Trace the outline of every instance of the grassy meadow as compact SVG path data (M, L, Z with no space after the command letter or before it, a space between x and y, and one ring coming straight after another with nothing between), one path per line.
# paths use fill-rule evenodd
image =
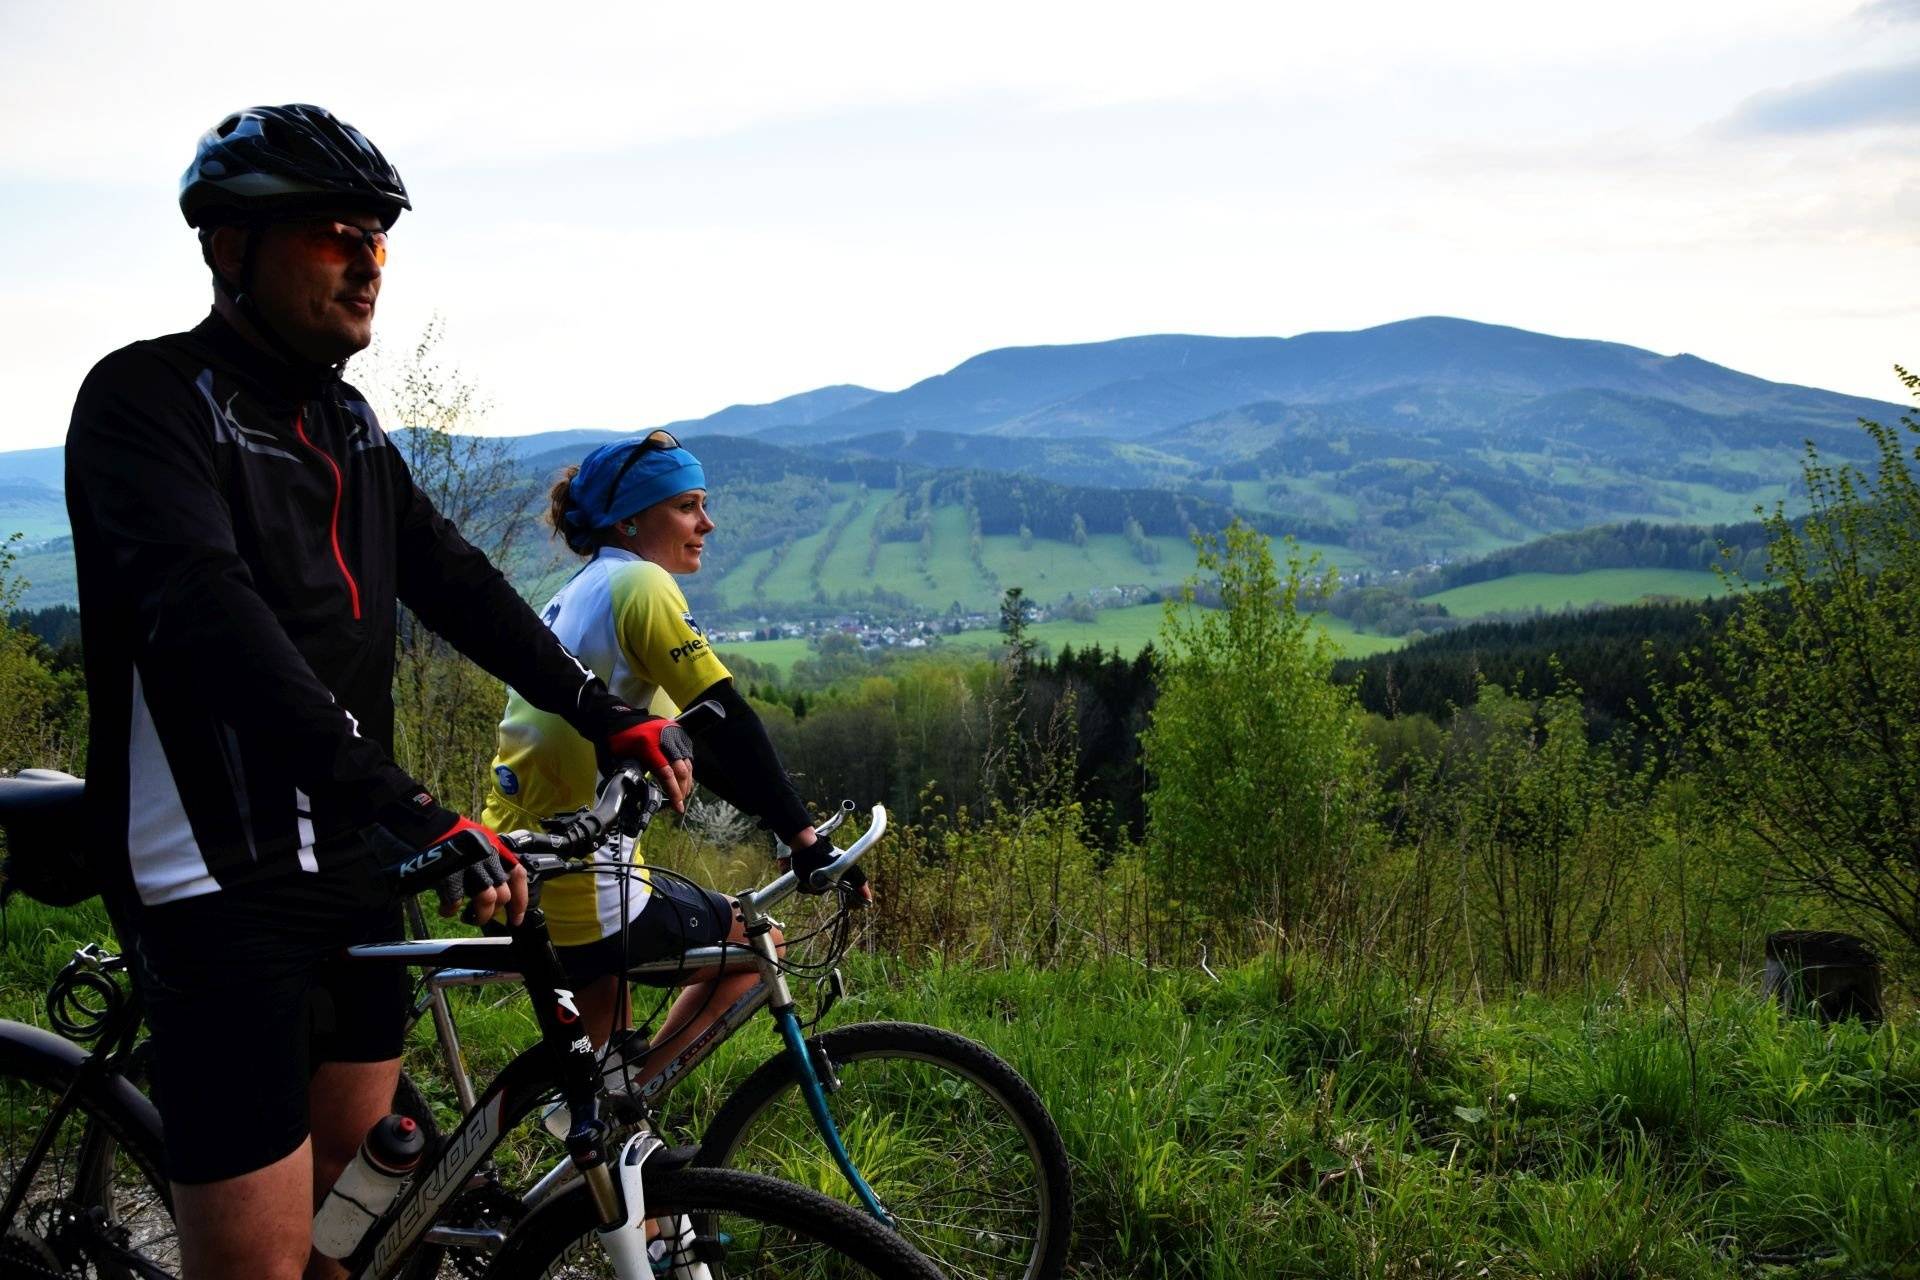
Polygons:
M929 612L942 612L957 604L968 611L993 611L1006 587L1020 585L1036 602L1084 596L1091 589L1124 585L1162 586L1181 582L1193 571L1195 550L1184 537L1160 536L1143 539L1147 551L1118 534L1091 534L1084 544L1008 535L982 536L976 562L965 509L953 503L935 508L926 538L874 542L874 527L887 513L892 495L882 490L859 497L842 485L820 529L778 547L762 547L728 563L715 563L716 617L752 616L780 605L858 599L878 585ZM1348 548L1308 543L1302 549L1348 569L1367 566L1366 556Z
M1920 1275L1920 1040L1910 1013L1878 1031L1786 1019L1737 981L1644 990L1621 986L1544 998L1466 999L1408 985L1360 956L1326 959L1297 954L1157 972L1124 961L1051 971L855 954L847 967L850 991L828 1023L897 1019L934 1023L979 1039L1016 1065L1050 1105L1074 1163L1078 1223L1069 1274L1082 1280L1309 1277L1796 1277ZM78 938L106 936L98 911L54 912L16 901L10 908L0 996L6 1015L45 1025L38 993ZM534 1037L525 1002L493 987L455 993L473 1068L484 1077ZM769 1023L741 1033L668 1103L668 1124L690 1137L731 1082L776 1050ZM408 1066L441 1104L452 1096L425 1027L417 1028Z
M1428 594L1422 600L1443 605L1456 617L1477 617L1488 614L1559 610L1634 603L1652 597L1699 599L1722 593L1724 585L1716 574L1706 571L1647 568L1601 569L1569 574L1520 573Z

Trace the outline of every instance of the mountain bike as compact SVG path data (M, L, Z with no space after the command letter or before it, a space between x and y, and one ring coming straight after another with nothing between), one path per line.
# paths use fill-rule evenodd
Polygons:
M630 966L628 977L642 985L672 987L689 971L755 969L761 979L676 1058L642 1074L631 1073L601 1099L616 1121L661 1129L660 1108L671 1089L764 1008L775 1023L783 1048L732 1088L707 1125L694 1164L766 1173L837 1196L892 1226L945 1270L981 1280L1053 1280L1062 1274L1071 1231L1071 1172L1057 1128L1041 1101L1016 1070L981 1045L944 1029L895 1021L848 1025L807 1037L788 978L798 966L773 947L771 911L800 888L790 870L761 888L736 895L750 944L694 948L682 956ZM861 904L847 877L886 830L885 810L874 806L866 832L813 876L829 910L805 935L824 940L825 956L805 968L823 979L816 1025L844 989L836 966L850 941L849 914ZM413 1016L431 1015L442 1058L463 1109L475 1103L448 991L507 980L497 965L449 965L426 975ZM514 1196L495 1193L472 1221L455 1216L427 1234L459 1266L461 1250L496 1248L522 1208ZM561 1161L518 1200L534 1205L570 1173ZM815 830L825 840L854 812L849 801ZM642 830L662 803L651 788L634 824ZM380 947L381 953L419 957L427 942ZM640 874L636 868L596 864L599 874ZM427 932L417 903L409 906L416 934Z
M578 1022L540 910L533 906L507 937L396 944L413 951L384 955L380 947L351 949L358 962L509 966L532 1002L541 1039L502 1069L342 1261L354 1280L380 1280L417 1272L416 1247L441 1215L490 1185L481 1169L504 1135L557 1094L569 1108L566 1169L500 1239L482 1274L500 1279L615 1275L623 1280L861 1276L873 1280L939 1280L941 1273L893 1231L823 1195L747 1172L693 1167L691 1151L672 1149L644 1130L615 1145L601 1116L597 1059ZM0 1178L0 1277L169 1280L180 1261L156 1111L122 1073L139 1055L139 1001L115 980L125 963L95 948L81 948L49 991L50 1018L95 1049L24 1024L0 1021ZM593 846L586 828L620 822L643 779L637 768L615 773L587 821L570 833L514 833L508 837L536 879L558 873ZM483 851L464 843L412 870L436 878ZM398 892L421 888L400 875Z

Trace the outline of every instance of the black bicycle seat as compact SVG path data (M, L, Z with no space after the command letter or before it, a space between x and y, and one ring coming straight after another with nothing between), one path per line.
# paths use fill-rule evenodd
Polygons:
M21 819L29 819L36 825L77 820L82 810L85 786L84 780L58 771L36 768L23 770L11 777L0 777L0 826L8 826Z

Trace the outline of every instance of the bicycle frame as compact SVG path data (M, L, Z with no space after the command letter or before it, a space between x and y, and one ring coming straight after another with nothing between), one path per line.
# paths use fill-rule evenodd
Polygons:
M791 870L760 889L737 895L749 943L693 948L679 957L635 965L629 976L670 980L691 973L757 971L760 981L728 1007L690 1044L634 1084L633 1094L641 1103L653 1102L694 1069L763 1008L770 1007L786 1052L794 1063L810 1113L835 1162L865 1210L889 1226L893 1220L853 1163L826 1104L826 1093L805 1043L791 992L769 933L775 923L767 911L799 889ZM450 988L514 981L516 975L501 970L493 960L507 939L484 938L449 942L430 940L351 948L350 954L430 962L430 956L449 962L428 975L426 1003L464 1111L473 1112L473 1087L445 993ZM875 805L867 832L818 875L836 880L885 834L885 808ZM571 1180L571 1163L562 1161L527 1192L523 1202L530 1210ZM429 1242L471 1245L480 1241L456 1228L438 1228L428 1234ZM823 836L837 826L852 809L849 803L815 830ZM424 931L424 919L413 904L415 927Z
M505 1135L508 1120L517 1118L559 1078L574 1121L567 1139L570 1166L586 1179L605 1227L616 1228L627 1216L601 1141L605 1128L598 1116L598 1069L590 1040L578 1026L579 1014L551 946L543 915L534 907L511 937L380 944L348 948L349 957L370 962L434 963L445 960L468 963L505 960L530 995L542 1042L514 1059L488 1087L439 1150L434 1165L411 1179L400 1199L369 1230L366 1238L345 1263L354 1280L390 1280L441 1210L460 1192Z
M488 1087L436 1154L434 1165L417 1173L343 1264L352 1280L392 1280L448 1201L461 1192L505 1134L508 1121L523 1115L559 1081L573 1118L565 1167L587 1180L605 1229L620 1228L629 1217L621 1183L616 1181L601 1141L606 1129L598 1115L599 1071L589 1038L577 1027L579 1016L547 934L544 917L533 908L512 937L407 944L411 955L394 955L383 945L348 950L366 961L455 959L470 963L504 959L532 999L541 1041L511 1061ZM138 1002L132 998L109 1016L99 1045L80 1062L75 1084L58 1100L0 1205L0 1222L13 1222L36 1170L85 1085L116 1076L142 1024ZM144 1259L115 1251L108 1260L151 1280L172 1280ZM651 1280L651 1270L640 1270L625 1280Z
M548 933L545 918L536 906L507 937L405 941L349 947L346 955L357 961L434 967L429 990L439 998L435 1020L455 1069L464 1112L461 1123L436 1151L433 1164L412 1177L342 1265L353 1280L389 1280L403 1268L439 1213L466 1188L508 1130L558 1083L572 1121L566 1140L569 1156L541 1185L581 1178L589 1188L604 1235L621 1231L640 1217L637 1174L617 1176L602 1142L599 1064ZM821 1095L774 945L767 908L796 890L789 872L758 892L740 895L749 944L697 949L686 957L640 968L663 974L756 967L762 979L692 1044L651 1076L642 1097L655 1097L696 1065L764 1005L770 1004L814 1098ZM518 1056L475 1098L444 996L446 986L517 980L530 995L541 1042ZM80 1077L59 1100L21 1167L28 1171L0 1199L0 1220L10 1223L83 1084L118 1074L141 1024L137 1002L129 1002L109 1018L101 1044L79 1064ZM886 830L885 812L875 805L870 830L828 867L813 873L820 886L844 873ZM822 1100L814 1111L844 1171L876 1217L891 1222L847 1158ZM651 1280L651 1266L624 1241L608 1240L607 1247L623 1280ZM635 1138L615 1159L634 1168L659 1142ZM497 1244L494 1233L445 1229L446 1243ZM132 1255L116 1260L144 1277L165 1280L165 1272ZM532 854L528 860L551 870L563 865L553 854ZM824 834L852 808L846 805L841 816L820 825Z

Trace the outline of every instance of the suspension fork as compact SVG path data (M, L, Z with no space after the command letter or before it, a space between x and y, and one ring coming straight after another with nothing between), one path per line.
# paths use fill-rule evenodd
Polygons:
M808 1048L795 1010L793 998L771 937L774 921L759 909L751 894L740 894L739 899L747 940L756 956L763 983L771 994L770 1011L778 1028L809 1111L836 1164L866 1211L885 1225L895 1227L895 1221L854 1164L826 1102L826 1094Z

